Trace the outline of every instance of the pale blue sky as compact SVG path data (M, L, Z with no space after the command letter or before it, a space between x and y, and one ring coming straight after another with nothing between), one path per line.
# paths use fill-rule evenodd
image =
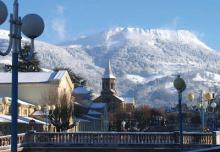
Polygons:
M210 47L220 50L220 0L19 0L20 4L21 16L28 13L37 13L44 18L46 25L46 29L42 36L38 39L52 43L58 43L81 35L85 35L101 31L108 28L119 26L125 27L129 26L147 28L159 28L182 29L186 29L194 32ZM9 8L11 13L13 0L3 0ZM8 24L3 24L0 28L8 29Z

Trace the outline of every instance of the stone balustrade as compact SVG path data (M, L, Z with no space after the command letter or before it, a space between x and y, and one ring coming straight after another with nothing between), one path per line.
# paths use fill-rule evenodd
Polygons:
M0 150L5 148L10 147L11 143L11 135L6 135L8 136L0 136ZM20 146L24 141L25 137L25 133L21 133L23 134L18 134L17 138L18 146Z
M30 132L26 134L18 134L18 141L19 147L32 146L55 145L57 146L62 145L62 146L66 145L71 146L77 145L98 146L110 145L115 146L138 145L142 146L147 145L179 145L179 132L88 132L66 133ZM210 132L206 133L200 132L184 132L183 136L183 140L184 144L188 146L193 145L220 145L220 132ZM11 136L0 136L0 149L10 148Z
M134 145L155 144L178 144L179 142L179 132L80 132L78 133L36 133L33 135L33 139L32 139L34 143L43 144L41 143L68 144L76 144L97 145L103 145L107 144L114 145L129 145L136 144ZM214 144L213 141L213 133L209 133L189 132L185 132L183 137L184 139L184 144L189 144L187 145L193 144L200 145L198 144L205 145L209 145Z

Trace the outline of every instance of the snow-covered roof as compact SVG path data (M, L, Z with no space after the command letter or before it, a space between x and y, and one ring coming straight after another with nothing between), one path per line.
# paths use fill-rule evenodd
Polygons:
M11 121L11 116L9 115L0 115L0 119L1 121L0 122L5 123L10 123ZM22 120L19 118L17 120L18 123L28 124L29 122Z
M23 101L18 99L18 103L22 105L30 106L34 106L36 105ZM5 97L8 102L9 100L10 104L12 99L11 98L11 97ZM4 98L0 97L0 103L4 100L2 99Z
M124 97L124 102L129 103L134 103L135 102L134 98L130 97Z
M62 71L54 72L56 71L51 71L49 72L19 72L18 75L18 82L21 83L44 83L50 81L60 80L64 75L66 71ZM0 83L9 83L13 82L11 80L12 75L11 72L0 72Z
M105 107L106 105L106 103L92 103L90 106L91 109L101 109Z
M29 124L30 119L31 120L34 120L36 124L41 124L45 125L46 123L37 119L31 117L25 116L18 116L18 123ZM11 115L0 115L0 122L5 123L10 123L11 121Z
M85 108L89 108L90 103L85 104L85 103L74 102L74 105L79 106Z
M10 120L6 119L3 117L2 118L0 114L0 123L10 123Z
M103 114L94 110L89 110L88 114L91 115L100 115Z
M96 120L100 118L98 118L93 116L87 115L83 115L82 118L85 119L91 119L89 120L93 119Z
M36 124L41 124L45 125L47 123L40 120L30 117L26 116L18 116L19 119L25 121L29 123L30 120L34 120Z
M81 118L76 118L75 120L79 122L79 123L82 122L91 122L91 121Z
M83 86L80 86L76 88L73 90L74 95L75 94L89 94L91 91L91 89L87 87Z
M48 115L44 112L40 110L36 111L31 115L36 116L44 116Z
M112 70L110 61L109 60L108 66L106 68L104 73L103 78L110 78L115 79L116 78L113 73Z
M120 97L116 95L114 96L123 102L125 101L123 97Z

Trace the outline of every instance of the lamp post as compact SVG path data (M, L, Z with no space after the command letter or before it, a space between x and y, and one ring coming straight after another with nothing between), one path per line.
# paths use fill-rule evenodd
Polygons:
M27 60L31 58L34 50L34 39L42 34L42 33L44 29L44 23L41 17L35 14L29 14L22 18L22 20L20 16L19 18L19 7L18 0L14 0L13 9L13 14L10 14L10 28L9 41L9 45L8 49L4 52L0 52L0 56L4 56L8 55L11 51L12 49L12 120L11 127L12 125L11 136L12 136L11 141L11 150L12 152L16 152L17 150L17 114L18 110L17 108L18 102L17 104L18 88L18 57L19 53L22 57L23 55L21 48L21 32L26 36L31 39L31 48L30 52L26 58L24 57ZM0 0L0 24L4 23L7 18L8 14L7 8L5 4Z
M37 110L41 110L41 108L43 112L45 117L46 126L45 130L48 131L48 125L49 127L48 122L48 116L52 114L53 114L53 113L56 108L56 106L54 105L47 105L43 106L43 110L39 104L37 107Z
M122 131L125 131L125 127L126 123L123 119L122 123L121 121Z
M183 136L182 121L182 104L181 106L182 98L182 92L185 90L186 86L185 82L180 76L179 74L176 79L175 79L173 83L174 85L174 86L178 92L178 105L179 109L178 107L179 111L179 121L180 137L180 151L183 151Z
M49 112L51 108L51 106L50 105L46 105L44 108L45 119L46 125L46 130L48 133L48 118Z
M77 127L80 123L81 122L77 121L75 123L75 134L77 131Z
M204 132L207 126L207 114L209 107L212 107L210 103L210 102L213 98L213 93L209 92L208 92L204 94L203 95L203 91L201 91L200 99L198 100L200 100L197 106L199 107L200 114L201 116L202 125L202 129Z
M215 125L216 127L215 120L215 109L217 106L216 102L212 102L211 105L212 110L213 108L213 125L212 123L213 126L212 127L214 131L216 129Z

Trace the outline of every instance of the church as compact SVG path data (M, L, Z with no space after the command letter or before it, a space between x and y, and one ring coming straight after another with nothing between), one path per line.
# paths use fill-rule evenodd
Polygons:
M114 74L113 73L110 61L109 61L108 65L105 70L104 74L102 78L102 88L101 95L94 100L96 102L103 102L107 104L108 106L108 111L111 112L117 112L122 111L127 112L131 112L134 110L135 106L135 102L134 98L123 98L118 96L116 88L116 78Z

